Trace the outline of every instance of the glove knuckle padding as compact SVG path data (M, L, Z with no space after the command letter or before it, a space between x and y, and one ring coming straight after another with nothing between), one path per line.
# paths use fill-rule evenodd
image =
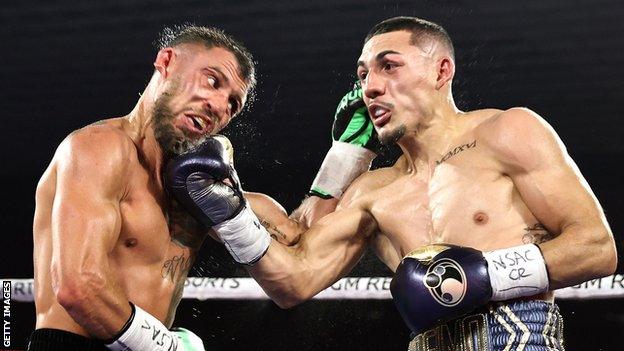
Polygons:
M380 149L380 145L372 122L368 115L368 111L363 99L363 93L361 87L356 83L353 89L343 97L337 108L332 129L332 136L334 140L361 146L379 154Z
M211 221L203 224L212 225L228 219L236 210L240 205L240 198L238 198L235 190L231 187L223 183L212 180L208 174L201 172L196 172L189 175L187 179L187 190L190 197L199 208L202 209L202 213ZM219 203L212 201L215 197L224 200Z
M353 129L357 130L363 123L362 119L357 119L358 115L356 112L360 112L359 116L364 115L368 121L368 116L365 104L362 98L362 91L360 88L356 88L344 96L339 104L334 117L334 122L332 130L332 134L335 140L341 140L346 138L353 133ZM358 111L362 109L362 107L364 111Z
M406 256L398 266L391 284L391 292L397 308L408 326L415 332L419 333L441 323L451 320L467 313L487 303L491 296L491 289L487 268L487 264L481 252L475 249L449 245L430 245Z
M243 199L238 180L233 169L229 164L223 145L213 138L209 138L198 147L173 159L168 163L165 174L165 183L168 191L191 215L203 224L208 227L228 219L237 214L242 204ZM231 179L233 187L222 182L226 179Z

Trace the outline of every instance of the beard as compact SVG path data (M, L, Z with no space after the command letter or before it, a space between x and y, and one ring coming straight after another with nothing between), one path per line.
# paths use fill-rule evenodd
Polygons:
M378 137L381 144L385 146L390 146L394 144L404 136L406 131L406 126L403 124L394 129L387 132L388 133L379 134Z
M164 92L156 99L152 113L153 127L155 137L163 153L163 157L165 162L177 156L187 152L200 144L208 138L208 135L199 137L195 136L187 135L187 131L174 128L173 123L175 116L171 109L170 104L172 99L175 95L172 88Z

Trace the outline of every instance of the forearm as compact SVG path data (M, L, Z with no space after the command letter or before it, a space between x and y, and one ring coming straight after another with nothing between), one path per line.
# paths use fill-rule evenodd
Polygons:
M104 283L93 280L89 281L82 281L83 287L71 289L66 286L57 293L57 299L71 317L93 337L102 340L110 350L146 350L177 349L185 334L193 335L189 332L184 332L179 335L174 331L169 330L161 321L144 310L139 306L130 303L123 292L116 288L118 284ZM201 344L201 340L197 339L194 343ZM186 337L193 339L191 335Z
M126 296L111 279L100 273L95 274L83 274L75 273L58 280L55 284L57 301L78 324L94 337L102 339L107 339L118 333L131 315L131 308Z
M282 308L289 308L305 300L309 294L307 288L312 286L306 285L306 281L312 278L311 270L307 269L305 262L296 255L296 250L292 247L287 247L273 241L264 257L254 265L248 268L249 273L253 277L272 300Z
M56 231L59 238L55 238L58 249L53 255L51 270L52 284L58 302L76 322L94 337L104 339L111 337L119 331L131 315L131 309L116 273L110 268L108 255L110 251L111 241L102 239L108 237L108 232L115 230L106 226L106 222L93 220L78 223L64 222L64 226ZM85 240L70 233L90 233L90 240Z
M591 226L584 226L577 224L573 224L566 227L559 236L550 241L539 244L547 267L551 290L578 284L588 280L612 274L616 270L617 258L614 240L607 226L602 224L598 224Z
M252 210L259 220L263 227L265 227L272 238L286 245L291 245L296 243L299 239L300 234L307 229L294 218L289 218L284 208L276 201L270 197L264 194L251 192L245 192L244 195L250 205Z
M272 300L282 308L288 308L310 299L324 289L330 286L345 273L351 269L352 265L345 266L340 260L345 258L341 255L333 255L322 258L316 257L312 259L306 248L299 245L288 247L274 241L263 258L248 269L251 275L258 283Z
M340 213L330 214L304 233L300 242L293 246L288 247L273 241L264 256L249 269L250 274L255 278L269 296L281 307L289 307L306 300L312 297L335 282L349 272L362 256L371 234L376 227L374 222L367 212L355 210L345 210Z

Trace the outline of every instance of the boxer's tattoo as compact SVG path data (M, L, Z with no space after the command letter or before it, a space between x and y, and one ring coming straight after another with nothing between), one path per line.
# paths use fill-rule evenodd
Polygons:
M279 240L278 237L286 241L287 237L284 233L283 233L275 226L273 225L269 222L263 219L261 219L261 224L266 228L270 235L270 236L276 240Z
M457 146L453 149L446 153L441 159L436 161L436 165L438 165L446 161L456 155L466 150L476 147L476 140L472 140L474 141L468 143Z
M524 228L524 234L521 241L525 244L537 244L545 242L550 240L554 238L554 235L547 231L547 230L543 225L539 223L535 223L534 225Z
M176 201L172 200L169 205L168 214L168 219L171 239L178 245L195 249L199 249L207 231L203 226L183 209L179 205Z
M175 282L176 275L185 275L189 270L191 265L190 258L184 256L184 254L176 255L171 258L165 262L161 270L161 274L162 278L169 278L173 282Z

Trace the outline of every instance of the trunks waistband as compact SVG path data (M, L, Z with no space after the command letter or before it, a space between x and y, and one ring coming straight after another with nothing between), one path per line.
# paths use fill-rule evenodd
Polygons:
M491 304L473 314L470 314L437 326L413 337L409 347L409 351L483 351L512 350L535 351L557 351L564 350L563 343L563 323L557 304L541 301L521 301L516 301Z
M31 335L28 344L27 351L55 351L70 350L93 351L104 351L108 349L105 346L100 340L88 338L74 333L57 329L44 328L35 330Z

